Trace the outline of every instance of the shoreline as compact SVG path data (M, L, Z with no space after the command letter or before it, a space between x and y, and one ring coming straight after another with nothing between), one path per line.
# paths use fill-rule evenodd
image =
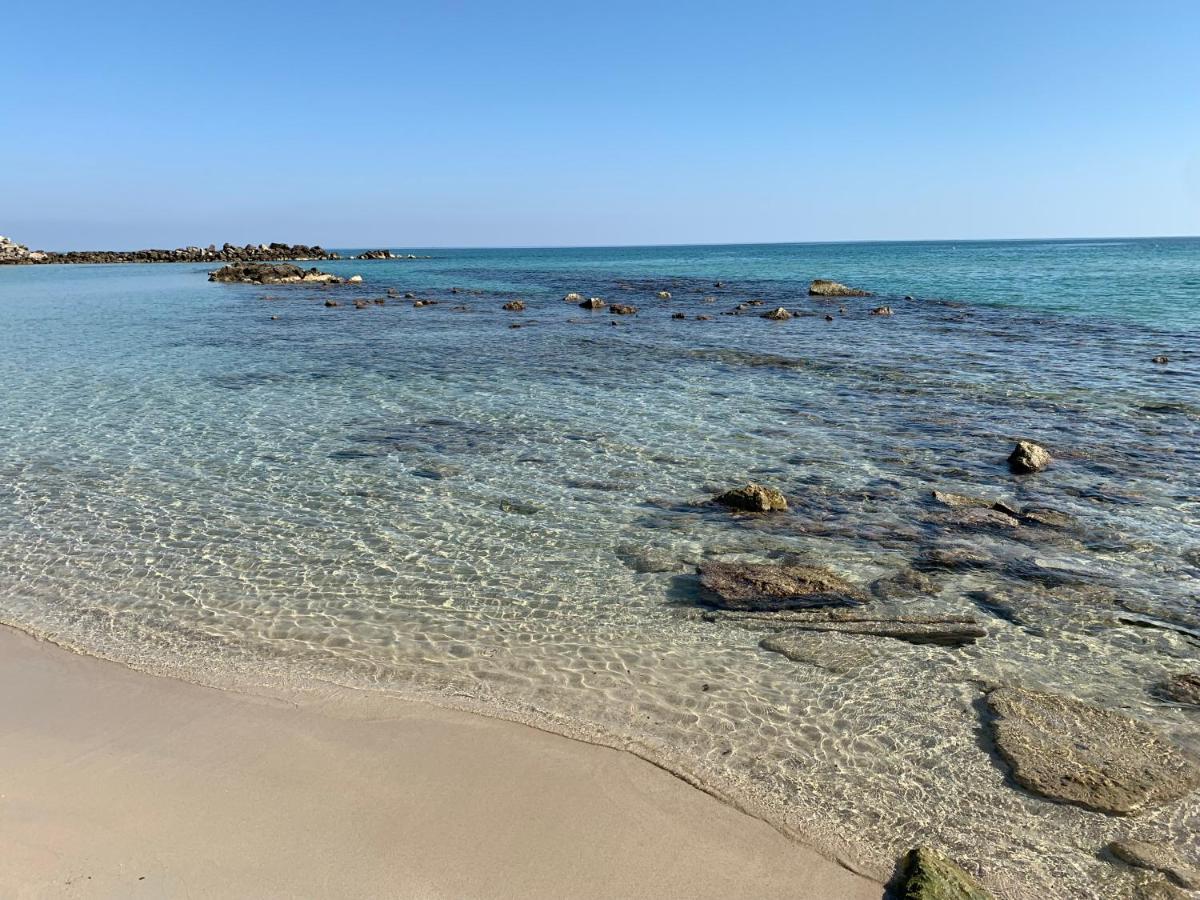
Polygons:
M145 673L53 644L8 625L0 628L0 698L9 727L0 743L0 770L6 774L0 832L8 850L0 862L0 880L9 896L193 893L202 896L235 892L304 892L321 883L325 897L385 892L395 896L717 896L881 897L883 885L858 875L637 756L495 718L336 687L300 702L232 692Z

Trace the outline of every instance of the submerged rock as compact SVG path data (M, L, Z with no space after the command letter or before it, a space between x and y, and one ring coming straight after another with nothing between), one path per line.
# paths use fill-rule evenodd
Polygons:
M1064 695L1032 691L1012 686L993 689L987 696L987 705L994 717L989 726L998 752L1011 768L1013 779L1027 789L1048 798L1111 814L1124 815L1179 799L1200 785L1200 766L1145 724L1107 709L1094 707Z
M363 280L362 275L356 274L351 276L346 280L350 283L361 283Z
M624 544L616 547L613 551L623 564L638 574L682 572L690 568L690 564L665 550L633 544Z
M663 300L671 299L671 293L662 289L661 291L658 291L656 296L660 299L665 299Z
M762 315L763 318L774 321L782 321L791 319L793 316L788 310L782 307L779 307Z
M1009 467L1014 473L1027 474L1041 471L1050 465L1052 458L1048 451L1043 447L1033 442L1025 440L1019 440L1008 458Z
M614 315L632 315L637 313L637 308L631 305L614 303L609 306L610 313Z
M506 311L525 311L526 305L520 299L510 301L504 304L502 308Z
M1020 511L1020 519L1025 524L1037 525L1049 528L1060 529L1074 527L1077 523L1073 517L1065 513L1050 508L1025 508Z
M603 309L607 304L601 298L593 297L579 303L579 306L585 309L596 310Z
M800 631L796 630L770 635L762 639L759 645L762 649L782 655L794 662L799 662L839 674L847 674L866 667L880 658L880 653L872 650L868 642L858 637L842 635L832 632Z
M993 895L980 885L978 881L955 862L932 848L922 846L912 849L904 860L901 886L899 896L901 900L993 900Z
M890 576L882 577L871 584L870 590L873 595L880 599L895 599L909 597L916 595L932 595L937 593L938 589L936 582L926 574L910 568L902 570Z
M975 619L963 617L878 617L856 616L852 617L831 617L826 620L812 619L805 621L789 622L799 631L834 632L846 635L887 638L919 645L934 645L952 647L969 645L986 636L987 632Z
M730 490L713 498L713 502L730 508L752 512L765 512L786 510L788 506L786 497L776 489L751 482L743 487Z
M564 296L563 300L566 302L581 303L584 299L581 294L574 292L570 292Z
M877 316L892 316L894 313L890 306L881 306L875 308L870 311L870 315Z
M750 611L771 611L839 605L856 605L867 600L862 591L833 572L817 567L798 565L762 565L738 563L705 562L698 567L701 583L709 600L723 609Z
M1152 362L1156 364L1164 365L1170 363L1169 357L1164 355L1160 355L1153 358Z
M993 567L996 563L991 557L981 552L961 547L934 547L923 551L913 563L914 568L927 571L934 570L950 570L954 571Z
M672 315L671 319L676 320L686 320L687 317L685 313L681 312L677 312Z
M868 297L873 296L869 291L853 288L835 281L823 279L815 279L809 284L808 292L810 296L835 297L845 296L860 297Z
M229 283L272 284L311 283L340 283L341 279L331 274L322 272L315 268L305 270L296 265L284 263L234 263L223 267L209 274L209 281Z
M1196 706L1200 706L1200 671L1196 672L1178 674L1157 685L1157 693L1174 702Z
M1106 848L1111 855L1131 866L1164 874L1176 886L1190 890L1200 890L1200 871L1172 848L1132 839L1124 839L1111 842Z

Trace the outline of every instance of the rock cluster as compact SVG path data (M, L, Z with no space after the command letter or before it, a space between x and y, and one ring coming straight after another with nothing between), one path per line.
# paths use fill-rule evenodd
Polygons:
M0 236L0 264L49 264L195 262L229 262L337 259L338 255L325 250L321 246L295 245L277 243L237 246L227 242L220 248L214 245L203 248L194 246L172 249L147 249L128 251L87 251L49 252L31 251Z
M847 296L852 297L868 297L873 296L869 291L853 288L835 281L823 279L816 279L810 282L808 292L810 296L833 297Z
M283 263L238 263L225 266L209 274L209 281L232 283L267 284L315 283L340 283L342 279L332 274L321 272L315 268L305 270L295 265Z
M6 237L0 235L0 264L25 264L45 262L48 254L38 251L31 251L24 245L18 244Z
M357 259L364 260L387 260L397 258L388 250L379 249L377 250L368 250L358 254Z

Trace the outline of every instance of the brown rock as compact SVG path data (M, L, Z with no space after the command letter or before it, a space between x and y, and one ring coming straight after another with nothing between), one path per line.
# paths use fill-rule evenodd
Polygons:
M1029 790L1052 799L1111 814L1124 815L1182 798L1200 784L1200 766L1144 723L1107 709L1090 706L1067 696L1002 686L988 693L987 704L994 717L990 725L998 754L1011 766L1013 779Z
M520 299L510 301L504 304L502 308L506 311L511 311L515 312L520 311L525 311L526 305Z
M760 485L752 482L742 487L727 491L713 498L713 502L735 509L752 512L767 512L787 509L787 498L776 489Z
M1033 442L1025 440L1019 440L1008 458L1008 462L1011 470L1016 473L1021 474L1035 473L1043 470L1051 464L1052 458L1048 451L1043 447Z
M825 569L808 566L761 565L737 563L704 562L698 569L702 585L712 603L724 609L755 611L772 611L834 605L851 605L863 602L865 598L860 590L839 576Z
M637 308L631 305L614 303L609 306L610 313L614 315L632 315L637 313Z
M779 307L762 315L762 317L773 321L782 321L791 319L793 316L788 310L782 307Z

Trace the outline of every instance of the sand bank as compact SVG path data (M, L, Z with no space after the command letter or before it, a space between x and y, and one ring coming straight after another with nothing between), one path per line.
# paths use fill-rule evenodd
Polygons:
M413 703L371 700L334 690L321 702L294 703L209 689L84 657L0 626L0 894L6 897L623 897L759 897L879 899L883 889L628 753L592 746L508 722Z

